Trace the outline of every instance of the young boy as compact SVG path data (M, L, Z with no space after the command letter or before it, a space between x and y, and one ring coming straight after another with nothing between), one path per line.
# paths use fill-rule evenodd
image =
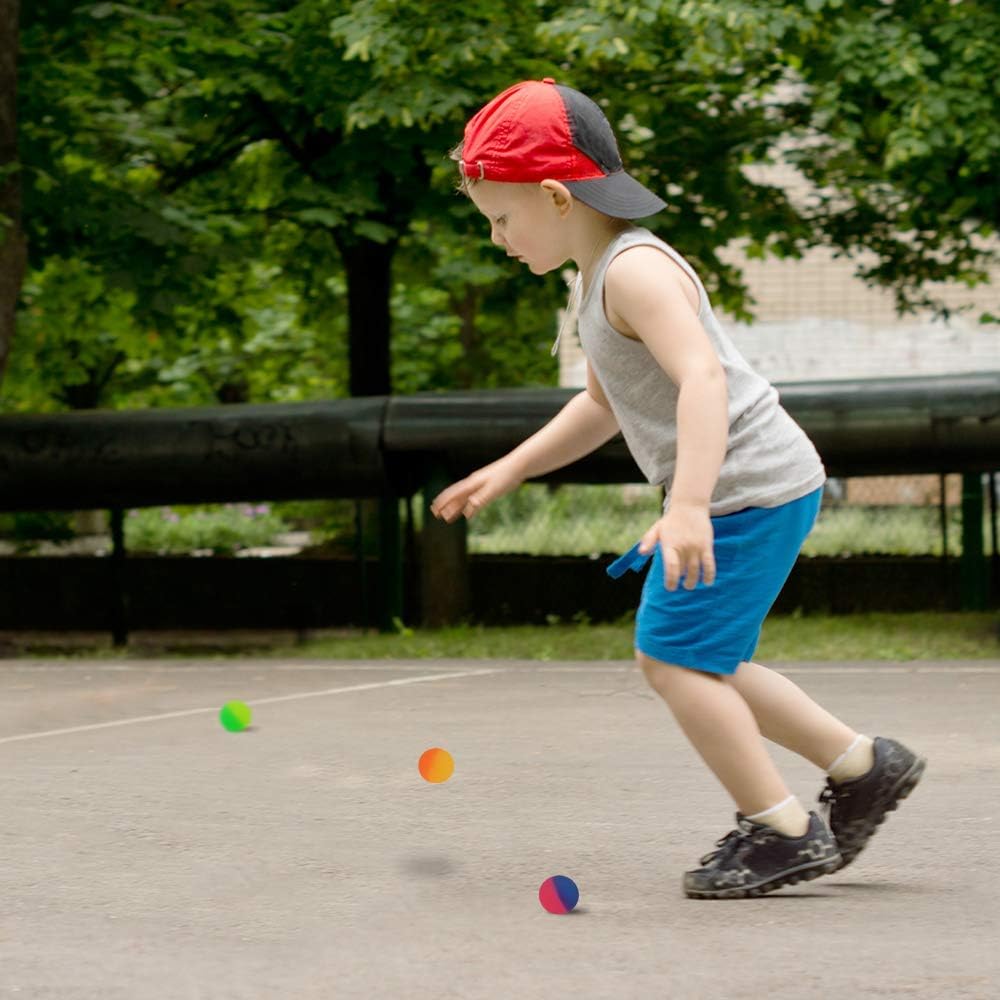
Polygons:
M638 661L651 686L662 696L692 744L735 801L738 825L682 880L685 893L694 899L750 897L837 870L854 860L886 815L918 783L926 763L895 740L862 736L815 703L790 680L752 661L762 622L782 587L819 510L825 472L813 445L780 405L776 390L747 364L717 322L700 279L678 252L632 220L652 216L666 204L624 171L612 129L598 106L580 92L548 80L521 82L497 96L470 120L455 158L460 162L462 188L490 222L492 241L540 275L574 260L579 274L574 292L579 335L587 360L587 385L547 425L506 455L446 489L431 503L434 515L449 522L474 514L524 481L577 461L621 432L646 479L667 489L663 513L632 550L607 569L614 578L651 562L637 616L635 645ZM829 824L792 796L761 740L762 735L811 761L829 774L820 801L828 805Z

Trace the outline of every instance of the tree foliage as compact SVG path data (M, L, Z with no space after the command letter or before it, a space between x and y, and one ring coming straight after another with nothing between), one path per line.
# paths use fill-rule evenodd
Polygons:
M20 7L19 0L0 0L0 382L4 374L14 333L17 303L26 262L26 247L21 222L21 182L17 151L16 107L17 77L17 44Z
M989 267L995 264L1000 211L1000 8L993 0L807 0L797 5L770 0L709 0L685 5L700 35L734 54L767 51L781 71L781 84L772 95L770 114L783 139L772 153L797 166L814 187L814 197L801 213L816 242L859 255L859 276L894 290L899 310L936 305L931 282L958 281L973 285L987 280Z
M894 2L814 3L815 17L794 48L795 68L809 89L811 143L796 157L803 171L825 193L813 217L834 246L870 250L875 262L862 267L861 274L896 290L899 307L932 304L923 283L958 279L973 285L986 279L986 266L997 260L994 242L1000 222L1000 8L993 0L898 0Z
M870 254L864 274L895 289L901 305L922 301L927 280L980 280L997 223L998 11L988 2L840 0L591 0L579 3L512 0L443 5L424 0L132 0L128 3L39 0L23 12L21 32L20 157L31 271L22 298L22 334L8 386L16 406L92 405L311 398L323 395L552 381L555 370L547 351L564 288L555 274L539 282L496 252L472 206L454 192L454 166L446 157L471 112L515 79L550 76L595 96L618 131L627 165L670 203L651 226L693 260L722 307L747 315L741 275L717 253L735 239L755 254L795 255L814 242ZM811 202L799 203L746 168L782 159L794 162L816 188Z
M77 255L93 263L109 289L126 289L134 294L133 320L159 348L144 373L155 381L171 380L177 398L199 382L218 398L259 397L258 355L241 347L243 303L227 274L244 266L288 309L294 304L298 328L332 363L297 388L304 392L343 391L344 329L351 339L351 380L354 391L388 391L389 266L395 259L426 284L429 260L440 260L456 240L425 246L416 219L457 216L468 230L472 210L455 198L451 183L430 183L468 111L482 97L463 82L471 65L488 88L506 82L502 48L493 39L503 19L488 3L453 11L450 28L431 4L410 4L405 18L396 4L305 0L279 10L255 0L222 0L194 5L44 3L25 27L25 60L37 85L21 103L35 265L71 246ZM49 325L45 336L72 352L77 330ZM223 345L232 362L206 363L213 343ZM481 16L485 30L471 40L464 36L469 20ZM66 374L95 384L96 372L75 371ZM408 244L410 264L396 256L401 240ZM306 345L288 345L293 358Z

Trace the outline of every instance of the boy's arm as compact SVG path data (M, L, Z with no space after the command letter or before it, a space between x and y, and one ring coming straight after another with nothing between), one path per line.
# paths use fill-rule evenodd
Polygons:
M705 583L713 582L715 572L709 504L728 446L728 397L725 374L717 354L686 292L690 279L670 258L654 247L634 247L617 256L609 267L604 285L609 318L620 320L646 344L657 363L678 387L677 420L677 455L669 511L643 536L642 551L650 551L658 540L664 549L667 588L674 590L682 574L689 590L697 584L699 567L704 571Z
M676 468L671 493L671 504L687 502L707 506L719 475L728 440L728 399L724 372L716 352L685 292L686 274L661 251L641 245L618 255L609 267L606 279L606 304L610 315L623 319L633 333L643 341L659 365L678 387Z
M533 478L570 464L592 452L611 439L618 431L618 424L597 381L587 365L587 389L574 396L549 422L506 455L447 488L431 503L431 512L450 523L464 514L468 519L490 502L509 492L526 479Z
M502 461L509 460L521 479L530 479L570 464L589 454L610 440L618 432L619 427L600 385L588 364L587 369L587 388L572 398L548 423L510 452Z

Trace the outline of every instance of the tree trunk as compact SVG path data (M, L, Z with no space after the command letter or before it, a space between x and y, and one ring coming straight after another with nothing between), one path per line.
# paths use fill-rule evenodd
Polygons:
M461 389L471 389L474 385L478 373L484 370L483 346L478 324L481 294L474 288L470 286L461 300L451 297L450 301L453 311L460 317L460 341L462 348L461 359L455 370L456 386Z
M16 98L16 79L18 46L19 0L0 0L0 383L3 377L14 336L15 315L26 263L26 245L21 226L21 192L19 170L17 161Z
M391 293L391 266L396 247L395 241L381 243L344 234L338 241L346 273L348 290L349 342L349 390L351 396L389 395L391 391L390 336L391 332L390 297Z

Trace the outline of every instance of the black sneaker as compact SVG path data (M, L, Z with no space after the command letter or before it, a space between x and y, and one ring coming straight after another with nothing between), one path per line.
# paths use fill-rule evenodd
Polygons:
M789 884L810 880L834 871L840 866L841 860L836 841L823 819L816 812L810 812L808 830L800 837L788 837L768 826L750 821L740 813L736 814L738 827L716 843L719 849L700 859L703 867L684 873L683 887L687 897L699 899L742 898L759 896Z
M907 797L919 781L927 763L897 741L876 736L874 740L874 763L869 772L857 778L835 783L829 777L818 801L827 807L829 825L838 843L842 858L841 869L851 863L863 849L889 811L896 809L899 801Z

